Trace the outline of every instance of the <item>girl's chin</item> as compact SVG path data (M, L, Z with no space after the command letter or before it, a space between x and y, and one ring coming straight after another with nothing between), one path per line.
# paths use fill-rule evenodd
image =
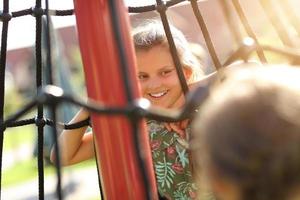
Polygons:
M151 103L152 106L160 107L165 108L167 108L171 105L166 105L168 104L165 100L167 99L163 98L159 98L161 99L157 98L153 98L148 96L147 98Z
M151 102L152 105L158 107L164 108L168 108L168 106L163 103L157 102Z

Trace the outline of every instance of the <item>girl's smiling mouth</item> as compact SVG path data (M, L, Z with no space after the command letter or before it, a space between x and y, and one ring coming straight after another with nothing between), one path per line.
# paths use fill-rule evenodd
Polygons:
M167 94L168 92L168 90L165 91L156 93L148 93L149 96L153 98L159 98Z

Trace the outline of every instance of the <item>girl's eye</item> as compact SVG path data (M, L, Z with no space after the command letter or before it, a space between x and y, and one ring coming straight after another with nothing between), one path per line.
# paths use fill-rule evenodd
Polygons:
M165 70L160 73L162 74L160 75L165 76L171 73L173 70Z
M138 77L139 80L146 80L144 79L148 78L148 76L144 74L139 74Z

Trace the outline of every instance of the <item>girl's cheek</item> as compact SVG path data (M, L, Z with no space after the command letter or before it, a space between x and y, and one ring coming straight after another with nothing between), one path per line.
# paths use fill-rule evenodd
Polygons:
M171 76L164 79L164 82L169 85L175 85L179 84L179 80L176 74L175 76Z
M146 83L144 83L140 82L142 94L144 94L146 90L147 86L146 87Z

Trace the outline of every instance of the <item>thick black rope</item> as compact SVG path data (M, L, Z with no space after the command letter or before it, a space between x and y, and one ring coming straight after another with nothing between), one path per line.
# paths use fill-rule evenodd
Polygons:
M56 126L53 126L52 132L52 136L54 140L54 146L56 161L55 160L56 175L57 179L56 190L57 198L58 200L62 200L63 198L62 188L61 179L61 171L59 147L57 136L57 130ZM56 119L56 106L54 103L50 110L51 112L49 113L52 113L52 118L55 125Z
M38 92L38 88L42 87L42 73L43 69L42 62L42 52L41 48L42 40L42 20L43 10L41 6L41 0L36 0L35 7L32 9L33 11L32 15L35 17L36 21L36 39L35 43L36 71L36 84L37 94ZM36 123L38 135L37 134L38 146L37 162L38 170L38 177L39 199L42 200L44 199L44 159L43 155L44 147L44 124L42 123ZM43 105L38 105L37 110L37 118L36 122L42 122L44 113L43 109Z
M68 124L63 124L63 128L66 130L76 129L87 126L91 126L90 119L91 118L88 118L82 121L76 122L78 123Z
M198 23L200 27L204 38L209 52L216 69L220 69L222 66L219 60L214 47L207 28L204 20L199 9L197 2L197 0L190 0L193 11Z
M146 12L153 11L157 10L157 6L156 4L152 4L152 5L143 6L135 7L128 7L128 12L131 13L141 13ZM166 2L165 1L165 5L168 9L168 7L171 7L180 3L187 1L188 0L171 0Z
M114 116L119 115L125 116L127 117L133 113L138 113L139 117L144 117L161 121L172 122L182 120L188 117L189 115L182 116L178 111L173 111L169 109L159 109L152 107L143 107L143 104L138 101L133 105L124 106L120 107L107 107L102 105L89 103L84 103L76 97L64 96L56 97L56 101L61 102L59 103L65 102L80 106L92 112L104 115ZM16 113L8 117L3 123L8 127L14 127L14 123L24 123L16 121L20 117L27 113L37 105L39 104L38 101L33 101L25 105L23 109ZM62 123L57 123L61 128L72 129L78 128L89 125L89 119L88 119L72 124L67 125ZM45 105L49 105L53 102L53 98L48 94L42 97L42 101ZM47 119L43 119L47 125L54 126L53 120Z
M46 55L47 55L46 60L46 67L47 67L46 71L49 76L49 83L53 85L53 77L52 60L52 56L51 35L50 19L49 12L49 1L45 0L46 10L46 29L44 32L46 35L46 39L45 37L46 43L46 50L47 48ZM52 137L54 140L54 145L56 162L55 163L56 171L57 183L56 188L56 192L58 200L62 200L63 198L62 190L61 177L60 153L57 134L57 130L56 126L54 125L52 131ZM56 103L54 102L51 107L51 111L50 114L53 121L55 125L56 124Z
M24 16L29 15L34 15L36 11L34 6L31 8L25 9L23 10L15 11L11 13L13 19L14 18L20 17ZM62 10L53 10L49 9L49 15L56 16L66 16L73 15L74 13L74 9ZM46 15L46 9L41 9L42 15ZM1 14L0 16L1 18Z
M120 0L112 0L108 2L112 23L112 28L114 33L114 37L116 42L117 52L119 56L120 60L120 70L122 73L124 78L123 81L125 89L126 94L127 102L132 103L134 102L134 96L131 85L133 80L129 73L128 74L129 67L126 53L126 49L124 46L124 41L122 33L122 27L120 27L120 18L119 14L120 8L117 7L118 4L115 2ZM142 183L144 186L146 195L146 199L149 200L153 199L152 195L149 189L148 191L148 188L150 188L150 183L148 175L146 171L146 166L143 157L142 152L138 149L140 149L139 146L135 146L136 149L137 163L139 166L141 171ZM133 129L132 135L134 139L134 141L139 141L139 135L135 134L137 133L136 127L133 125L135 121L136 120L134 116L129 116L130 121L132 125L131 126Z
M112 25L111 23L114 33L113 37L114 36L117 46L117 52L119 55L120 60L119 67L120 65L120 70L123 76L124 90L125 90L126 100L129 102L133 100L134 95L132 89L132 79L130 76L129 71L129 67L125 48L123 42L124 40L121 34L122 32L122 27L120 27L119 17L118 13L118 9L116 3L112 0L111 0L109 4L110 12L111 13Z
M232 0L232 2L241 21L244 28L248 35L249 36L257 43L255 44L259 45L258 39L257 38L249 23L247 19L239 2L239 0ZM259 58L262 63L267 63L267 61L263 51L261 47L260 49L259 46L258 46L257 53L257 54Z
M36 119L34 118L29 118L31 119L27 119L16 121L14 121L10 123L5 124L5 127L8 128L23 126L28 125L34 124L36 123Z
M166 13L167 7L164 2L160 0L156 0L157 4L157 11L160 15L165 32L166 36L168 41L169 47L171 54L177 73L180 83L183 93L186 94L189 90L183 71L182 65L179 58L176 46L173 39L172 34L169 23Z
M49 10L49 15L62 16L66 16L73 15L74 14L74 10L72 9L68 9L70 10L58 10L52 11L54 10Z
M27 119L22 120L9 122L5 124L4 129L9 128L22 126L29 125L33 124L44 123L45 125L52 126L52 127L56 125L58 127L65 130L71 130L81 128L87 126L91 126L90 122L90 118L74 123L70 124L60 123L53 123L55 122L51 119L45 118L41 120L38 122L36 122L37 118L37 117L33 118Z
M9 22L11 18L11 14L9 12L9 4L8 0L3 0L3 12L1 17L1 21L3 22L2 28L1 49L0 68L1 66L0 73L0 79L1 83L0 90L0 98L1 102L0 109L0 122L2 125L0 132L0 200L1 198L2 178L2 157L3 151L4 131L5 129L3 125L4 117L4 105L5 85L5 74L6 62L7 42L7 38L8 28Z
M15 18L27 15L32 15L33 13L33 8L28 8L30 9L26 9L18 11L12 12L12 17Z
M156 10L156 5L146 5L148 6L133 7L128 7L128 12L131 13L142 13Z

